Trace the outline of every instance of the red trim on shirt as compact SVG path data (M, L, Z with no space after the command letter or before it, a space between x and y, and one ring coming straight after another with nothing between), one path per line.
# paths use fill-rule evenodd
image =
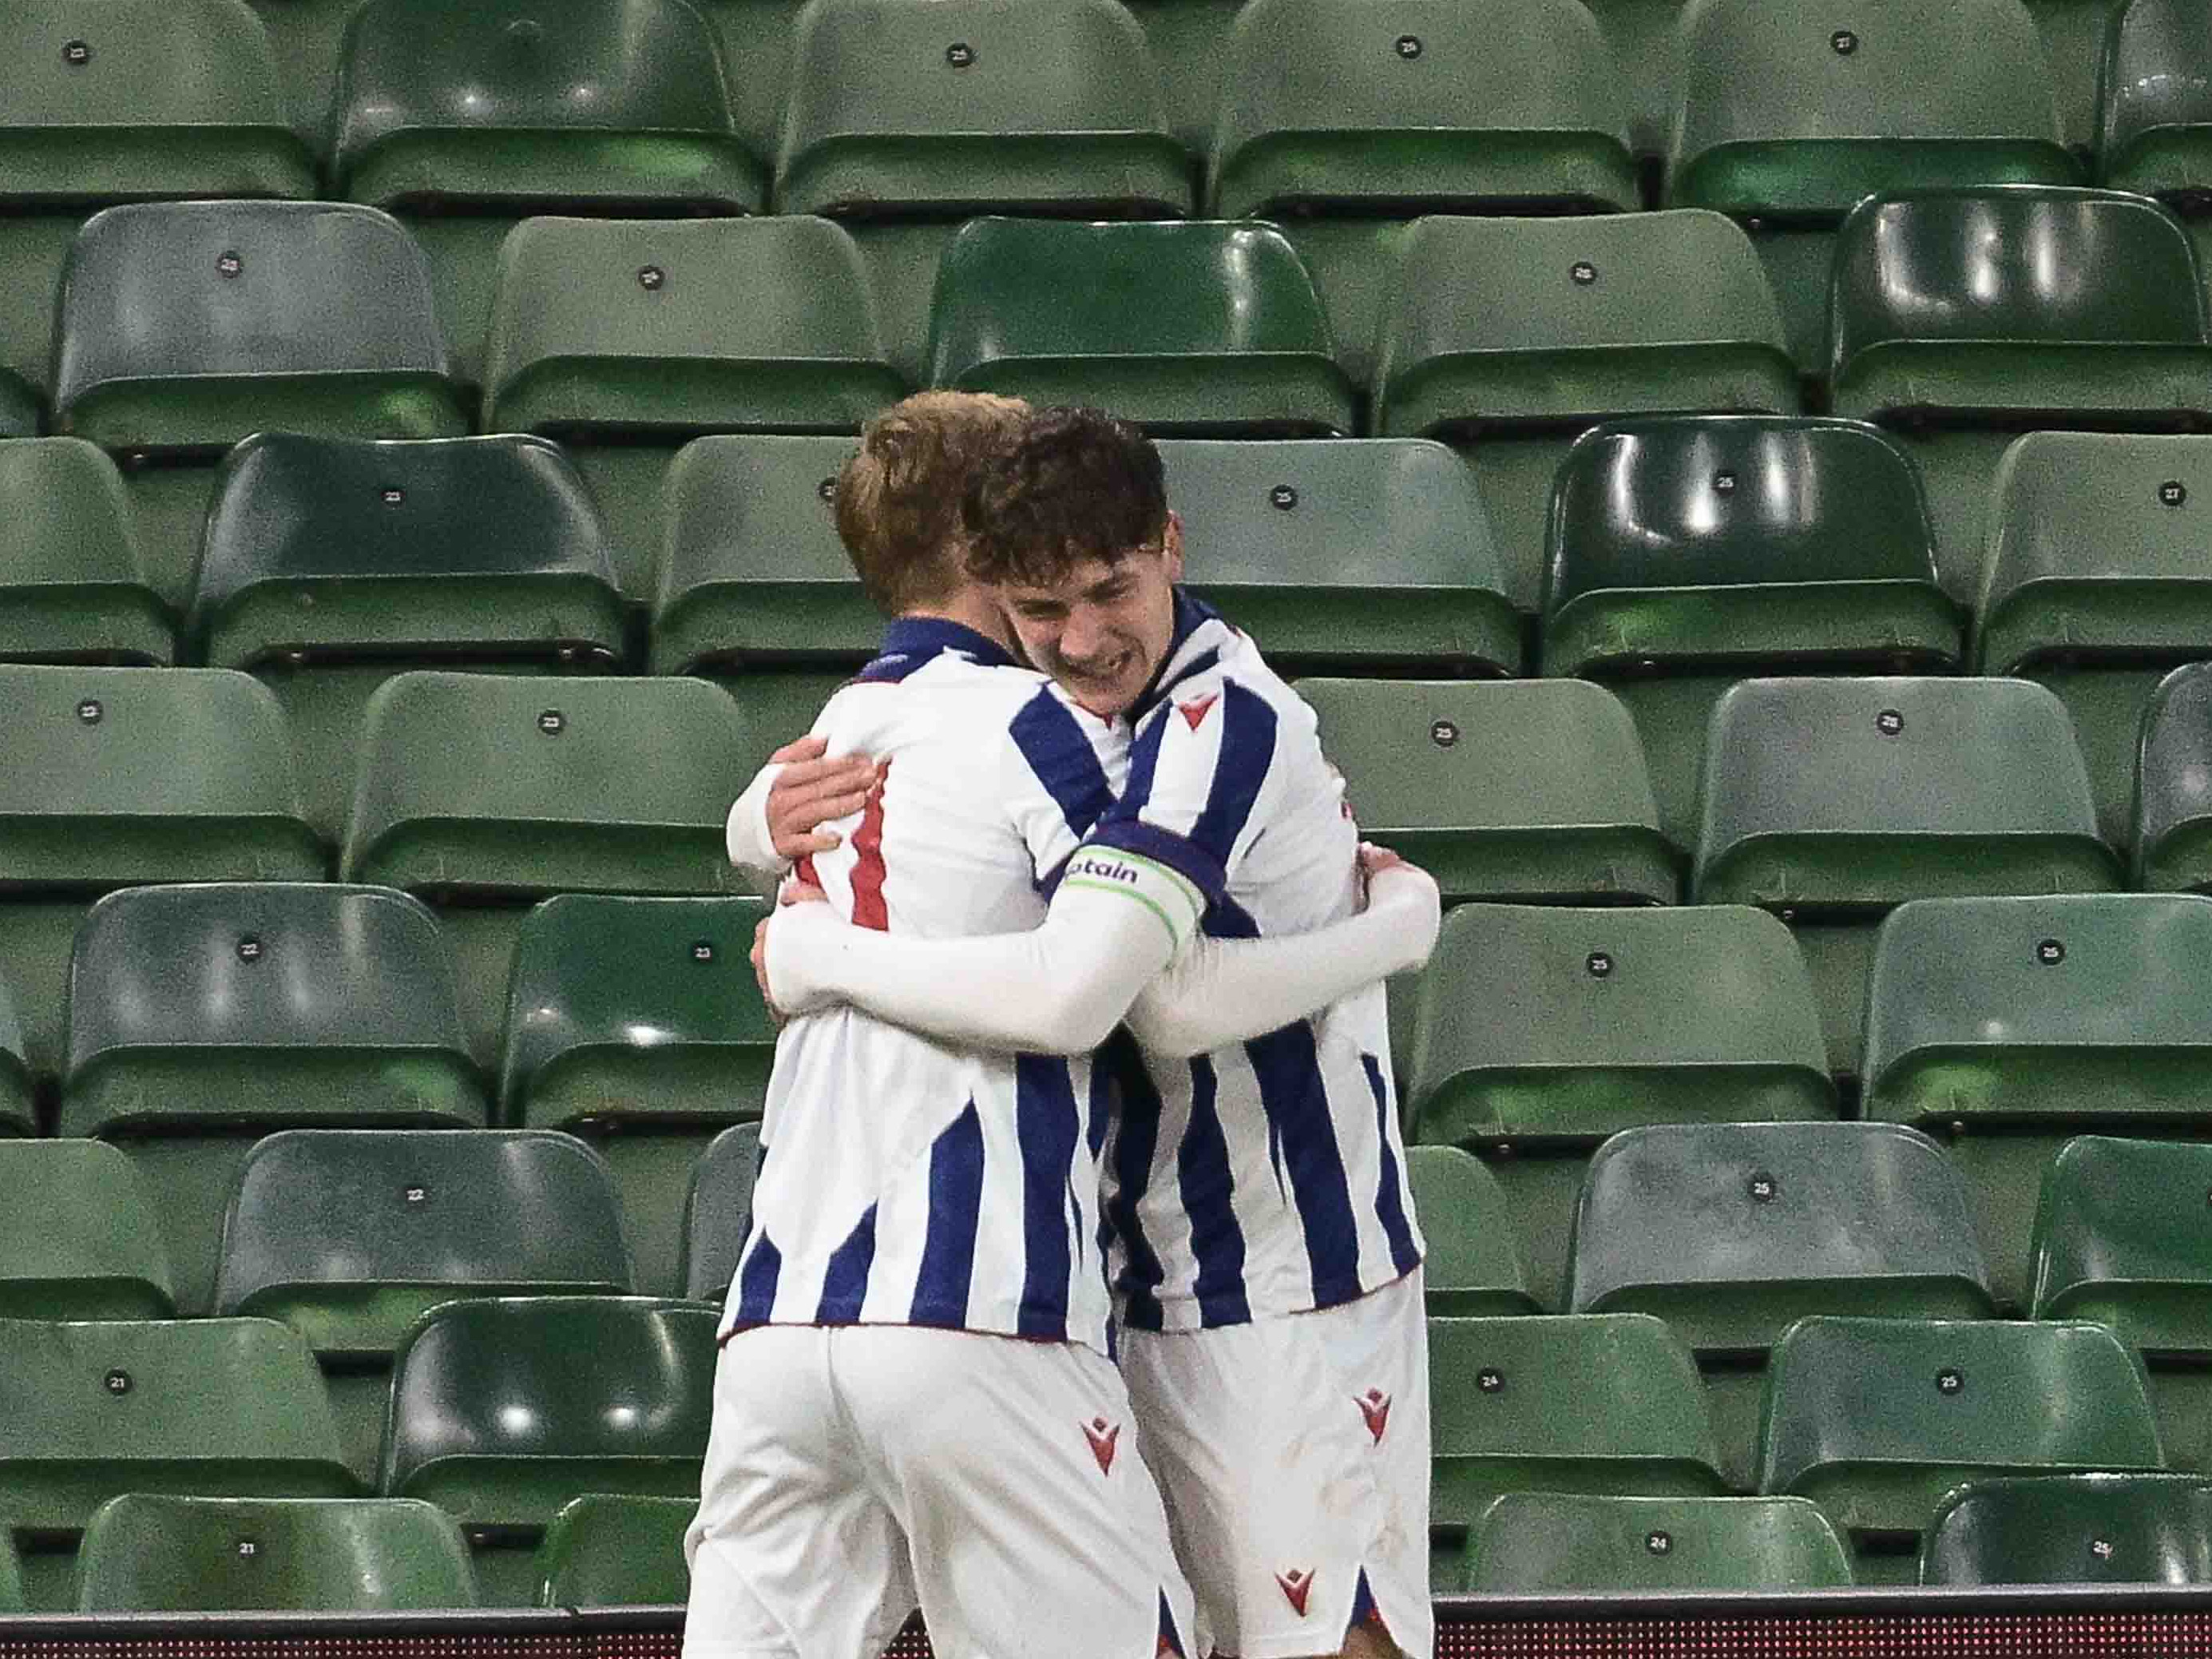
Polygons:
M887 932L887 911L883 895L885 871L882 851L884 793L890 763L884 761L876 786L868 797L853 842L857 859L852 878L853 908L851 919L854 926Z

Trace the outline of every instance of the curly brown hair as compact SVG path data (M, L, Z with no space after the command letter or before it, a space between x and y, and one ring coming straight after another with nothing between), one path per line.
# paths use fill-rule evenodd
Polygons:
M969 575L986 583L1043 586L1062 581L1075 566L1091 557L1113 562L1162 538L1169 520L1162 462L1155 444L1135 425L1096 410L1056 406L1034 412L1011 439L970 473L962 504Z
M836 527L867 597L888 617L951 599L963 581L961 504L966 483L976 465L1011 441L1030 407L1020 400L990 394L931 390L913 395L877 415L862 430L858 450L842 468L836 483L834 502Z

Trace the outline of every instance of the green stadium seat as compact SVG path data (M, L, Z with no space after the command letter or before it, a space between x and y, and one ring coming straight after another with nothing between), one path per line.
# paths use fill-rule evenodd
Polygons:
M283 703L311 823L333 843L343 832L366 702L385 680L409 667L459 666L527 675L611 667L624 654L626 619L597 512L580 478L550 441L520 436L380 441L261 434L243 441L223 462L207 525L188 624L195 648L211 665L253 671Z
M2035 1213L2027 1312L2037 1319L2086 1319L2106 1326L2143 1355L2171 1462L2182 1467L2197 1455L2212 1392L2212 1260L2206 1250L2205 1197L2212 1188L2212 1146L2083 1135L2068 1141L2046 1167Z
M2212 1134L2203 1108L2203 1077L2212 1057L2212 1013L2192 989L2192 976L2212 969L2212 901L2185 896L2118 894L1921 901L1892 911L1877 936L1870 978L1863 1107L1869 1116L1913 1124L1948 1140L1972 1192L1983 1248L2004 1300L2024 1304L2033 1222L2045 1167L2069 1136L2086 1131L2193 1137Z
M87 1613L270 1610L319 1613L393 1613L473 1607L478 1601L465 1540L453 1520L430 1504L408 1499L173 1497L129 1492L110 1499L90 1517L80 1550L77 1612Z
M1938 586L1926 507L1911 461L1877 430L1850 422L1770 416L1662 416L1612 424L1585 434L1568 453L1554 481L1547 540L1541 653L1546 673L1595 678L1612 689L1635 716L1665 830L1680 848L1694 845L1698 787L1711 706L1734 681L1750 674L1948 672L1961 655L1962 611Z
M1541 1312L1542 1305L1533 1291L1516 1244L1508 1200L1496 1177L1474 1156L1453 1146L1415 1146L1406 1148L1407 1176L1428 1248L1424 1262L1425 1307L1431 1316L1455 1317Z
M0 1613L15 1613L27 1610L19 1561L12 1536L0 1536Z
M1372 429L1381 435L1440 437L1467 456L1497 532L1509 596L1525 611L1539 605L1547 508L1554 475L1575 435L1611 417L1650 413L1724 411L1796 412L1801 394L1774 297L1748 237L1721 215L1689 210L1549 220L1432 217L1418 221L1401 235L1377 346Z
M774 1060L776 1029L762 1000L747 957L763 907L754 898L645 898L574 894L549 898L527 916L515 945L500 1096L505 1121L569 1132L592 1140L611 1165L639 1265L638 1285L653 1293L681 1294L682 1214L696 1161L720 1130L760 1115Z
M1269 225L1215 222L1180 224L1091 224L986 216L970 222L952 240L939 266L931 312L931 384L1021 397L1036 404L1086 404L1112 409L1158 435L1233 438L1343 436L1355 429L1354 388L1335 362L1331 330L1309 273L1284 234Z
M1925 1585L2137 1583L2197 1584L2212 1583L2212 1486L2188 1475L2082 1474L1975 1480L1947 1496L1928 1527L1920 1559L1920 1583Z
M1767 1355L1787 1325L1811 1314L1973 1319L1996 1312L1960 1177L1933 1140L1896 1125L1857 1122L1668 1123L1626 1130L1604 1143L1592 1159L1577 1212L1567 1301L1568 1312L1645 1312L1664 1318L1698 1357L1729 1484L1748 1490L1754 1473L1759 1408Z
M735 131L715 32L703 15L679 0L487 0L458 9L443 0L373 0L355 9L342 40L331 118L331 174L336 196L392 210L414 232L428 258L441 319L461 379L473 380L487 327L501 240L517 222L532 213L610 214L625 217L733 214L760 210L767 201L768 165Z
M174 1314L167 1258L155 1213L154 1199L139 1171L120 1151L95 1140L0 1139L0 1317L77 1320L164 1319Z
M585 1492L696 1498L711 1411L717 1313L703 1307L651 1298L577 1296L471 1300L433 1310L412 1330L398 1353L379 1485L386 1495L426 1498L448 1511L470 1532L487 1604L527 1605L537 1602L539 1577L531 1553L559 1510Z
M1893 905L1917 897L2109 890L2118 884L2115 858L2097 836L2087 778L2063 706L2045 689L2016 680L1872 678L1761 679L1741 682L1717 702L1710 728L1693 902L1755 903L1790 921L1813 974L1832 1066L1847 1078L1859 1073L1868 972L1879 917Z
M626 593L647 595L663 534L659 508L672 453L690 438L714 431L849 433L907 391L907 381L886 359L864 265L848 233L822 218L794 216L759 219L620 221L548 216L525 221L502 243L483 376L485 430L532 432L562 441L605 514L617 574Z
M588 1494L565 1504L550 1523L538 1553L538 1606L559 1607L682 1604L688 1599L690 1577L683 1547L685 1534L699 1504L690 1498Z
M836 527L832 504L836 478L855 447L848 437L725 434L694 440L679 451L668 470L650 659L653 672L723 678L753 670L824 665L854 667L872 655L882 635L884 619L865 596Z
M0 978L0 1139L36 1133L33 1077L20 1022L4 980Z
M139 1322L0 1321L0 1395L9 1401L0 1431L0 1528L72 1545L100 1504L124 1492L194 1495L351 1498L362 1489L342 1460L326 1396L307 1348L293 1333L271 1322L247 1318ZM64 1610L75 1604L69 1553L46 1549L25 1561L27 1597L35 1611Z
M69 244L87 216L106 205L156 198L305 198L314 194L314 162L307 147L287 128L267 33L241 0L15 0L0 25L0 433L25 436L37 430L40 395L49 385L53 298Z
M2199 663L2175 669L2156 685L2142 717L2131 816L2130 861L2133 885L2142 889L2212 890L2212 775L2207 773L2204 755L2212 740L2212 665Z
M1997 465L2014 435L2032 428L2189 431L2212 426L2212 341L2208 341L2203 276L2185 229L2168 210L2140 198L2087 190L2018 186L1871 198L1852 211L1838 234L1831 294L1829 376L1834 411L1889 427L1919 464L1936 526L1937 569L1953 596L1969 603L1980 592L1990 490Z
M750 1219L750 1200L762 1158L758 1122L738 1124L716 1134L694 1167L684 1202L680 1280L683 1296L720 1306L732 1281ZM1437 1277L1437 1260L1434 1226L1431 1226L1431 1278Z
M2212 438L2046 431L2021 436L2007 449L1997 470L1990 508L1989 540L1975 647L1977 672L2032 678L2051 688L2066 703L2089 772L2101 832L2116 847L2127 842L2138 735L2149 696L2166 671L2188 661L2212 656L2212 544L2194 522L2212 500Z
M1495 1499L1518 1490L1687 1498L1717 1495L1723 1490L1692 1356L1661 1321L1639 1314L1572 1317L1535 1316L1429 1321L1428 1337L1432 1416L1431 1583L1436 1589L1455 1590L1481 1565L1466 1548L1468 1535Z
M1815 1504L1798 1498L1638 1498L1538 1492L1510 1493L1494 1503L1474 1530L1470 1551L1475 1567L1465 1589L1475 1594L1559 1595L1594 1592L1705 1590L1804 1590L1847 1587L1853 1582L1844 1547Z
M73 937L91 899L112 889L149 881L322 878L325 854L300 815L286 735L275 699L247 676L218 671L0 665L0 705L11 714L9 743L0 748L0 976L7 980L31 1073L48 1079L62 1070L64 999Z
M691 0L718 32L735 128L750 149L772 159L780 144L788 100L793 42L805 0Z
M696 680L575 678L553 686L502 676L414 672L392 678L371 698L342 865L346 878L403 887L435 902L459 957L465 1022L475 1052L489 1066L498 1054L514 945L526 906L554 892L574 890L653 894L711 894L744 890L723 848L723 824L732 793L750 774L739 718L724 695Z
M392 218L371 208L305 202L148 202L109 208L88 219L67 252L55 321L54 427L123 455L149 577L166 601L183 609L210 489L208 462L253 430L277 429L344 436L431 437L463 434L468 422L433 310L427 268L418 246Z
M2097 122L2098 182L2107 187L2159 198L2182 212L2203 254L2205 244L2205 191L2212 185L2212 97L2208 97L2207 70L2212 68L2212 43L2207 43L2201 14L2185 0L2131 0L2114 7L2100 56L2101 93Z
M2025 0L2027 9L2041 34L2061 125L2069 147L2086 158L2097 147L2103 53L2111 23L2121 9L2124 0Z
M145 580L126 489L114 463L92 444L74 438L0 441L0 505L15 528L0 550L0 660L166 666L175 656L175 617Z
M1684 90L1668 156L1668 202L1723 211L1747 224L1769 272L1800 370L1811 378L1823 370L1828 275L1838 227L1857 201L1874 192L2010 184L2078 185L2085 172L2063 142L2042 41L2020 0L1895 0L1875 12L1845 17L1815 0L1706 0L1683 18Z
M301 1334L322 1365L350 1462L367 1480L374 1477L394 1353L412 1322L437 1304L469 1296L632 1291L635 1287L613 1181L602 1159L574 1139L546 1131L283 1130L257 1142L240 1168L226 1213L212 1301L215 1313L276 1318Z
M1191 155L1202 157L1207 150L1226 81L1227 46L1233 24L1246 0L1122 0L1144 30L1156 82L1170 129Z
M1313 275L1330 317L1342 364L1356 381L1367 381L1393 246L1404 222L1423 213L1607 212L1639 207L1639 187L1611 52L1589 11L1571 0L1395 0L1387 10L1362 0L1250 0L1227 40L1224 89L1211 143L1207 210L1212 216L1278 221Z
M1833 1119L1837 1106L1807 970L1785 927L1747 907L1580 909L1475 903L1451 913L1419 988L1404 1086L1409 1134L1423 1142L1468 1145L1484 1156L1507 1200L1514 1232L1539 1298L1553 1308L1563 1305L1572 1221L1589 1157L1606 1138L1627 1127L1656 1122Z
M1796 1323L1774 1349L1760 1437L1759 1492L1811 1497L1850 1540L1861 1582L1911 1582L1920 1541L1943 1494L1962 1481L1987 1475L2157 1470L2163 1467L2159 1437L2139 1363L2108 1331L2091 1324L1813 1317Z
M1347 798L1369 838L1394 848L1436 875L1447 903L1473 898L1577 903L1672 903L1679 889L1674 856L1660 832L1639 747L1627 712L1608 692L1581 682L1388 681L1303 679L1297 688L1318 714L1322 742L1347 781Z
M70 976L68 1064L62 1083L58 1133L111 1139L129 1153L151 1189L176 1279L177 1305L189 1316L209 1308L228 1195L253 1140L276 1128L305 1125L482 1126L486 1115L484 1089L459 1027L453 962L433 918L417 902L391 890L313 884L228 883L134 888L96 902L77 934Z
M822 0L799 17L792 52L793 87L775 182L779 212L830 216L848 227L868 266L891 361L912 380L926 376L929 299L936 267L960 222L978 213L1036 214L1079 219L1179 219L1193 207L1193 157L1168 129L1143 33L1125 8L1109 0L944 0L923 10L899 0Z
M1263 442L1167 440L1160 443L1170 500L1182 521L1189 589L1264 641L1270 662L1283 672L1421 672L1510 676L1521 666L1520 620L1503 591L1503 577L1484 505L1465 466L1443 446L1422 440L1362 440Z

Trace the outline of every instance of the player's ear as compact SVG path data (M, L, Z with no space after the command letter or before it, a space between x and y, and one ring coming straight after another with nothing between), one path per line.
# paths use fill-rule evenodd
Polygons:
M1170 509L1167 516L1163 542L1167 574L1171 581L1181 582L1183 574L1182 528L1179 514Z

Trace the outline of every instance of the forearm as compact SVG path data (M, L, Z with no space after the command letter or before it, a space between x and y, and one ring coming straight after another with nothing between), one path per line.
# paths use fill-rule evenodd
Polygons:
M1434 881L1419 871L1402 866L1375 878L1368 908L1354 916L1307 933L1257 939L1194 939L1171 966L1146 986L1129 1010L1127 1022L1144 1048L1170 1058L1188 1058L1281 1029L1395 973L1423 966L1432 951L1440 921L1440 899Z

